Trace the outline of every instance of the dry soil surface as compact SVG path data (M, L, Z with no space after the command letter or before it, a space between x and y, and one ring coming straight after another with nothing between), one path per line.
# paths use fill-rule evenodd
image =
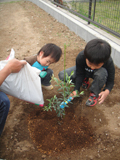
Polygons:
M89 95L89 90L85 90L85 93L83 97L74 99L73 103L66 110L66 115L64 121L59 121L56 116L55 112L43 112L43 110L37 106L23 101L13 97L9 96L11 103L9 114L5 126L4 130L0 138L0 158L8 160L39 160L43 159L50 160L65 160L69 159L74 160L120 160L120 99L120 70L116 66L115 83L113 90L102 105L97 104L95 107L88 107L84 105ZM5 3L0 3L0 60L4 60L9 54L12 47L15 51L16 58L20 59L37 53L44 44L51 42L56 44L61 47L64 53L64 42L67 46L66 53L66 68L74 66L76 57L79 52L84 49L86 42L72 32L64 25L55 20L55 19L38 7L30 2L20 1L21 2ZM63 62L64 56L62 56L59 62L52 65L49 67L53 69L55 77L58 77L58 73L64 68ZM50 91L43 90L45 104L47 104L46 98L47 99L59 93L54 85L54 89Z

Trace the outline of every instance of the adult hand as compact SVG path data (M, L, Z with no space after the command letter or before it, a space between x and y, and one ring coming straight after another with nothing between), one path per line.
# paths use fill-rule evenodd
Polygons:
M19 72L24 65L28 63L25 61L20 61L16 59L13 59L9 61L6 65L0 72L0 86L2 84L8 75L12 73L16 73Z
M15 73L19 72L24 65L28 63L27 62L23 60L21 61L20 61L16 59L13 59L11 60L7 63L6 68L7 66L10 71L10 73Z
M100 98L98 101L99 101L99 104L103 103L107 96L108 96L110 92L107 88L105 91L103 91L99 94Z

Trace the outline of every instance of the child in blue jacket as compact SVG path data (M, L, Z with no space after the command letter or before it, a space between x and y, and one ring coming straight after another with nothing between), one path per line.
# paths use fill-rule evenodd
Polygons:
M62 52L61 48L56 45L52 43L47 43L49 44L44 45L39 51L36 55L29 57L24 58L30 65L37 68L42 71L40 74L42 86L47 90L49 90L53 89L53 86L52 86L50 81L52 76L53 72L50 68L48 68L50 64L57 62L58 62L62 54Z

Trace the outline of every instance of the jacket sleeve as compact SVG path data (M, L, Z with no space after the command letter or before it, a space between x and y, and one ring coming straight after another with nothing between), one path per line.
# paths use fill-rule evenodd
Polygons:
M76 77L75 86L74 90L76 90L80 91L80 88L84 79L85 75L85 64L86 64L84 55L83 52L85 51L83 51L79 53L76 59Z
M112 90L114 83L115 73L115 69L113 61L111 57L110 58L108 62L105 67L107 69L108 75L105 87L104 86L104 90L108 89L110 92Z
M37 60L37 55L32 55L34 56L26 57L23 59L25 60L32 66Z

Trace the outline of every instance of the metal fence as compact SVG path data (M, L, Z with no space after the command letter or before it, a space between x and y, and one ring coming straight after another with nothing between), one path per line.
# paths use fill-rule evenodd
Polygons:
M88 24L93 23L91 24L95 25L100 28L109 32L114 35L120 38L120 0L49 0L52 2L58 6L59 6L67 10L68 10L74 14L82 18L88 22Z

